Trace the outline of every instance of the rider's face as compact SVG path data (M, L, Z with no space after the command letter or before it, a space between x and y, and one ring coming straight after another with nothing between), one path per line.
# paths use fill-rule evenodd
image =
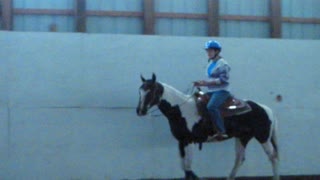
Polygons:
M208 49L206 50L208 57L208 58L212 58L216 55L216 51L213 49Z

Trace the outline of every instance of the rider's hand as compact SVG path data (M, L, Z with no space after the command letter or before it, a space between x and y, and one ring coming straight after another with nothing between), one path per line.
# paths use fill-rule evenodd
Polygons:
M193 82L193 83L195 87L206 86L206 82L202 80L198 81Z

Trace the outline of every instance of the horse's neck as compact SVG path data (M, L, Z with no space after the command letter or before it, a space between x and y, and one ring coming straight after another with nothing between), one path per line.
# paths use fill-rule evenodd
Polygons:
M164 84L163 83L164 88L164 92L162 98L162 99L167 101L172 106L178 106L182 116L186 119L188 128L191 130L193 126L199 119L200 118L197 112L196 104L194 99L192 95L186 95L172 87L168 85Z
M190 98L190 96L186 95L174 88L168 85L163 83L164 91L162 98L169 102L173 105L178 105L183 103L189 100Z

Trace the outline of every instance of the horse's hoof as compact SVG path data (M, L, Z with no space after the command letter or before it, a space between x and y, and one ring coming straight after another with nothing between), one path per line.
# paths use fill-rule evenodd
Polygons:
M185 174L185 180L201 180L192 172L194 171L186 171Z

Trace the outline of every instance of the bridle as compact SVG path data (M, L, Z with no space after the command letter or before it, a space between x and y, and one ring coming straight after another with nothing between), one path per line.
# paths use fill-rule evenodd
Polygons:
M158 83L155 83L155 86L153 91L152 98L150 102L150 105L149 106L151 107L155 105L159 105L161 101L163 90L162 91L161 93L160 91L160 95L161 96L157 97L157 93L160 89ZM158 100L155 98L159 98Z

